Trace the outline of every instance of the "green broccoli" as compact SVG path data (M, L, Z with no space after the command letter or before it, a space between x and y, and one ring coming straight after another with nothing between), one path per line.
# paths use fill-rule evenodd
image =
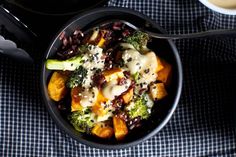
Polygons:
M133 45L138 51L143 49L146 48L148 40L149 40L149 35L146 33L139 31L135 31L132 35L128 36L125 39L124 37L124 41L128 43Z
M81 56L79 55L74 57L73 57L69 59L61 61L62 60L52 59L47 59L45 65L46 63L46 68L50 70L61 70L66 71L64 70L73 71L81 65L83 61Z
M141 117L141 119L147 119L149 117L150 113L149 114L148 109L149 109L146 104L147 102L148 101L144 99L146 98L142 96L142 97L137 98L134 102L130 102L132 103L127 107L129 116L132 118Z
M86 109L82 111L76 111L71 113L68 117L68 119L70 122L74 127L77 131L81 132L85 133L83 132L89 133L91 129L94 125L94 121L92 117L92 113L90 109Z
M87 75L87 70L82 66L80 66L72 73L67 82L67 87L72 88L82 85L84 79Z

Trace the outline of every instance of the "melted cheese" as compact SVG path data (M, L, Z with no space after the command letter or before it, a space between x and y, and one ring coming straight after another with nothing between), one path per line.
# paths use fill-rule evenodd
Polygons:
M136 80L136 82L137 86L136 91L138 91L141 89L147 89L149 83L156 81L157 75L158 64L156 56L157 55L153 52L152 51L145 54L142 54L135 49L134 49L132 45L125 43L123 43L122 46L126 49L123 53L122 55L122 59L123 59L125 64L129 70L131 74L139 73L140 76L138 80Z
M154 104L154 103L151 98L147 93L145 96L145 98L147 101L146 105L148 108L152 108Z
M94 87L90 90L84 90L83 92L79 93L80 99L80 104L84 107L86 107L93 106L97 99L98 93L98 89L95 87Z
M140 54L137 50L133 49L128 49L130 50L125 50L122 55L122 58L130 71L131 74L136 74L134 73L140 72L143 67L143 66L147 61L147 57L143 55Z
M131 80L127 79L125 84L121 85L116 84L119 82L117 80L113 80L109 82L107 82L102 90L102 92L104 96L105 97L110 100L114 100L116 96L119 96L120 95L128 89L131 84Z
M153 52L147 52L149 53L145 54L146 60L145 64L144 64L140 73L141 73L143 79L146 80L147 85L148 84L155 81L157 77L157 69L158 65L155 53Z

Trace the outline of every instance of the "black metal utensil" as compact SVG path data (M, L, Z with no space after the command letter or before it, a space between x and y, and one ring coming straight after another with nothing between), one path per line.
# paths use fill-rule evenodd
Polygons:
M34 55L35 54L31 53L34 42L36 40L37 36L23 23L16 17L9 12L8 10L1 6L0 7L0 54L7 56L16 60L19 61L32 63L33 61Z
M113 19L109 21L104 21L101 23L97 23L97 26L102 26L109 25L109 24L117 22L118 23L124 24L135 30L138 30L146 33L150 36L154 38L161 39L169 39L173 40L180 39L184 39L201 38L210 38L215 37L213 38L220 37L231 37L234 35L236 35L236 29L220 29L203 31L194 33L182 34L176 34L160 33L153 31L149 31L147 28L149 27L147 23L147 25L144 29L136 26L136 25L132 23L125 20L119 20ZM95 25L94 27L96 27Z
M183 34L167 34L165 33L163 34L151 31L141 29L137 27L131 23L127 21L120 21L123 23L136 30L144 31L145 32L151 36L151 37L161 39L183 39L200 38L218 37L224 37L232 35L236 35L236 29L221 29L211 30L203 31L195 33Z
M30 56L26 51L22 49L17 47L16 43L10 40L5 39L4 37L0 35L0 53L4 55L6 55L16 60L19 60L23 62L33 62L33 60Z

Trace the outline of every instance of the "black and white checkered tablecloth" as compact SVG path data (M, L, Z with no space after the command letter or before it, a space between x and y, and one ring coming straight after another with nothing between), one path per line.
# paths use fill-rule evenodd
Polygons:
M139 145L126 149L109 151L90 148L77 142L67 135L63 134L51 119L44 105L41 100L39 88L39 65L33 66L22 65L4 57L0 56L0 157L15 156L44 157L51 156L55 157L84 156L94 156L98 157L103 156L122 156L126 157L131 156L139 157L144 156L150 157L155 156L236 156L236 136L231 117L233 103L236 99L235 95L236 91L236 40L222 38L220 39L202 39L180 40L176 41L177 46L182 60L184 71L184 84L182 97L177 109L169 123L154 137ZM196 0L110 0L108 5L125 7L137 10L147 15L158 23L170 33L188 33L221 28L236 28L236 16L228 16L213 12L209 10Z

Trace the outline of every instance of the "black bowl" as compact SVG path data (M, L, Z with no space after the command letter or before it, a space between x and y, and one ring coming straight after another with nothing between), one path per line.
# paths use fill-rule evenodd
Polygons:
M46 69L44 63L42 68L41 81L42 93L44 102L49 112L53 119L59 127L62 130L78 141L89 146L98 148L107 149L119 149L128 147L136 145L153 136L161 130L166 124L170 119L174 112L177 106L180 97L182 86L182 69L181 62L179 57L178 52L174 44L171 40L163 40L153 39L152 43L149 46L151 49L158 53L158 55L168 61L173 67L173 73L172 82L168 91L169 95L166 99L154 105L153 112L150 118L146 121L142 127L131 133L126 137L124 141L120 142L113 140L105 141L107 140L102 140L89 136L77 132L58 109L56 103L49 98L47 91L47 85L49 77L51 72ZM115 19L119 19L129 21L137 26L142 28L159 32L164 32L164 30L160 27L148 17L135 11L129 9L121 8L100 8L98 9L92 10L79 15L74 18L65 25L54 39L51 44L46 53L45 60L54 56L61 43L59 39L59 34L63 31L70 35L78 27L85 30L100 22Z

